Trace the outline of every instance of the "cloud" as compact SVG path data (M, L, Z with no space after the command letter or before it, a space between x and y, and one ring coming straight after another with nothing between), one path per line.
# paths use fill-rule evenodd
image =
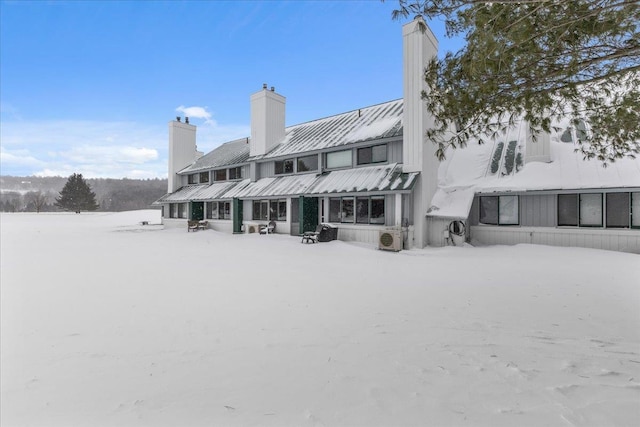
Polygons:
M198 106L186 107L182 105L176 108L176 112L183 113L186 117L204 119L205 123L212 126L217 126L217 122L212 119L212 114L207 111L207 107L200 107Z
M0 159L0 174L19 176L68 176L75 172L90 178L121 178L126 177L163 178L167 176L168 150L168 133L165 121L150 124L146 123L117 121L111 122L72 120L10 120L3 117L0 129L1 150ZM249 136L251 128L247 125L220 125L210 118L211 113L203 109L194 111L201 114L206 123L197 125L197 144L199 150L208 152L222 143Z

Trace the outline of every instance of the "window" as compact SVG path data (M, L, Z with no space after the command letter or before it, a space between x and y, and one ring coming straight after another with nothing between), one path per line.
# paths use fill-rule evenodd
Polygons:
M272 220L277 221L286 221L287 210L286 207L286 200L254 200L253 205L252 220L261 220L268 221Z
M625 192L621 193L606 193L606 228L629 228L630 224L630 193Z
M172 202L169 206L169 210L170 218L177 218L177 204L173 203Z
M208 171L206 172L201 172L199 176L199 182L202 183L208 183L209 181L209 173Z
M225 169L222 169L214 171L214 177L215 181L223 181L227 180L227 170Z
M586 194L562 194L558 195L558 226L565 226L600 227L603 225L603 208L602 204L603 198L601 193L588 193Z
M640 228L640 192L631 193L631 228Z
M356 197L356 223L362 223L367 224L369 221L369 197Z
M209 219L218 219L218 202L208 202L206 205L206 218Z
M578 226L578 194L559 194L558 197L558 226Z
M178 218L186 218L188 217L187 210L188 204L186 203L180 203L179 206Z
M228 202L218 202L218 215L219 219L231 220L231 203L227 201Z
M197 174L189 174L188 177L188 184L196 184L197 182L197 178L196 180Z
M357 161L358 165L376 163L387 162L387 148L386 144L369 147L361 148L357 150Z
M314 171L318 170L318 155L311 155L309 156L301 157L297 158L297 172Z
M352 150L345 150L343 151L331 152L326 154L326 167L329 169L345 167L352 167Z
M329 201L329 221L332 222L340 222L340 213L341 199L339 198L331 198Z
M348 198L342 198L341 209L341 222L348 223L354 223L354 198L350 197Z
M499 196L499 225L519 225L519 201L518 196Z
M226 220L231 219L231 202L208 202L206 209L206 215L207 219L222 219Z
M290 174L294 172L294 163L293 159L284 159L286 160L275 161L275 174Z
M482 196L479 201L480 209L480 215L479 222L482 224L497 225L519 225L519 201L518 196Z
M380 224L385 225L385 200L384 196L373 196L371 198L370 221L371 224Z
M580 194L579 221L579 226L596 227L601 227L603 224L603 220L602 216L603 212L602 205L602 194Z
M241 179L242 177L242 167L236 167L234 168L229 168L229 172L228 177L229 175L229 180Z
M358 224L385 224L385 218L384 214L385 208L385 200L384 196L374 196L370 197L357 197L329 198L329 222L355 223Z

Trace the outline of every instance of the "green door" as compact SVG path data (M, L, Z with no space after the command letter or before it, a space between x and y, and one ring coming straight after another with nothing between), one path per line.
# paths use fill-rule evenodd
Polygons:
M191 219L194 220L203 220L204 218L204 202L191 202Z
M299 205L300 235L307 231L315 231L318 224L318 197L300 197L299 201Z
M233 215L233 233L242 233L243 208L243 201L237 198L234 198L232 203Z

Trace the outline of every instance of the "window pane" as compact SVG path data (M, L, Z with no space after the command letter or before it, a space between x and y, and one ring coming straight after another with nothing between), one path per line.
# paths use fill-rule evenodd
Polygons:
M276 200L271 200L269 203L270 208L269 209L269 213L268 220L276 220L277 218L278 205L278 201Z
M349 150L327 153L326 158L327 163L326 167L330 169L333 168L348 167L352 166L352 152L353 151Z
M270 201L264 200L260 202L260 217L257 219L264 220L268 220L269 202Z
M227 171L226 169L222 169L220 170L216 170L215 173L215 181L225 181L227 177Z
M315 155L308 156L297 158L297 171L299 172L310 171L314 171L318 169L318 157L319 156Z
M171 207L169 208L170 214L170 218L175 218L177 217L177 213L176 204L173 203L169 205Z
M199 181L201 183L208 183L209 181L209 172L203 172L199 174L201 175L200 176Z
M379 145L372 147L372 162L374 163L385 162L387 161L387 148L386 144L382 144L384 145Z
M357 197L356 200L356 223L363 223L367 224L369 221L369 197Z
M640 192L631 193L632 202L631 205L632 218L631 223L632 227L640 227Z
M260 201L253 201L252 218L254 220L259 220L260 218Z
M288 174L293 173L293 159L284 159L286 160L275 161L275 174Z
M630 200L629 193L608 193L606 196L606 226L612 228L628 228L629 226Z
M385 218L384 214L385 210L385 201L384 196L380 197L371 197L371 207L370 224L385 224Z
M350 223L354 222L354 198L343 198L341 202L342 206L341 213L341 222Z
M179 214L179 218L187 218L187 203L182 203L180 204L179 205L180 209Z
M498 208L499 198L496 196L489 196L487 197L480 197L480 215L479 222L483 224L487 224L498 225Z
M286 221L286 217L287 213L286 209L287 203L286 205L286 200L279 200L278 203L278 213L277 220L282 221Z
M218 219L218 202L209 202L211 203L207 203L207 207L208 211L207 214L207 218L212 219Z
M518 196L500 196L499 201L499 224L504 225L515 225L519 224Z
M223 214L222 218L225 219L231 219L231 203L229 202L220 202L221 205L223 210Z
M329 221L332 222L340 222L340 202L341 202L340 198L331 198L329 202Z
M602 194L580 194L580 226L602 226Z
M240 167L236 167L234 168L230 168L229 171L229 178L230 180L235 179L241 179L242 177L242 168Z
M372 147L367 147L365 148L361 148L357 150L357 162L359 165L364 164L368 164L372 162Z
M275 161L274 164L274 173L277 174L283 174L284 172L284 161Z
M562 194L558 196L558 226L578 226L578 194Z

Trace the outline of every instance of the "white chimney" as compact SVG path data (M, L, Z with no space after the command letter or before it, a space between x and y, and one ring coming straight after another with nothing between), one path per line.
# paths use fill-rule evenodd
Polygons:
M426 139L426 131L433 126L433 117L427 112L425 104L421 97L421 93L427 89L424 79L424 71L428 63L438 52L438 42L422 17L418 16L412 21L403 26L403 172L419 172L418 180L414 188L413 216L414 220L414 241L409 244L421 248L428 244L426 214L437 188L437 176L440 163L435 154L437 146L430 141Z
M550 154L550 134L544 131L542 131L535 135L535 141L527 121L521 124L526 127L526 142L525 163L534 162L545 162L547 163L551 161Z
M182 186L180 178L176 173L194 162L202 153L198 152L196 146L196 126L186 123L181 122L179 116L176 121L169 121L169 131L168 192L170 193L174 192Z
M250 156L263 155L267 153L283 140L285 136L285 97L276 93L274 88L268 89L265 83L262 90L251 95L251 127Z

